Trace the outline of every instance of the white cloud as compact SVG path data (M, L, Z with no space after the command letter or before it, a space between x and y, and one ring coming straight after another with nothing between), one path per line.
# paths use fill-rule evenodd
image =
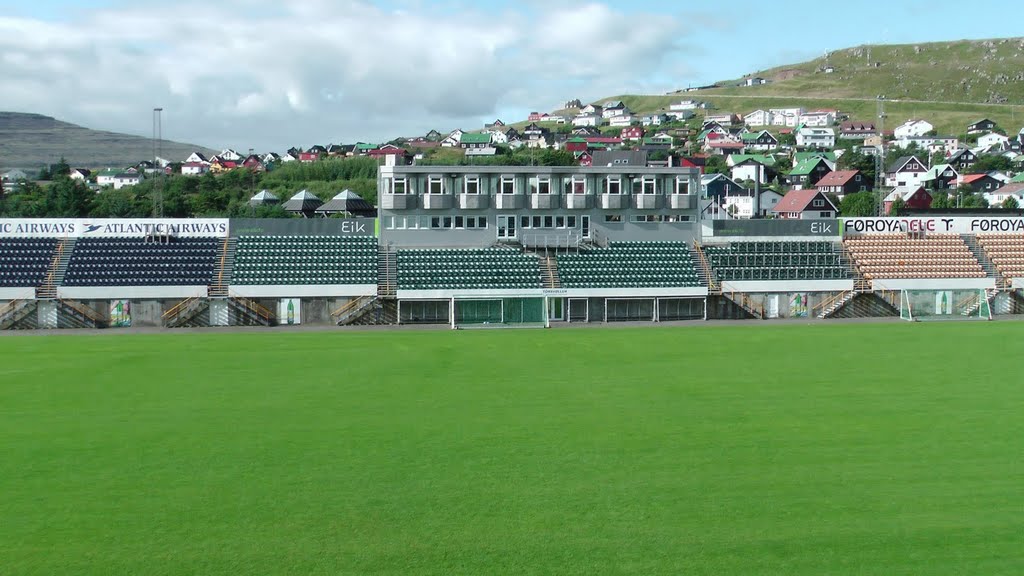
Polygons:
M422 133L431 128L471 127L500 110L549 108L568 98L590 99L640 89L662 89L659 70L679 71L681 21L669 15L627 14L602 3L563 4L513 13L481 11L478 4L466 2L459 11L435 9L434 3L408 3L394 11L360 0L311 0L259 3L230 0L214 3L185 0L160 8L130 4L86 13L72 23L0 17L0 101L11 110L43 113L98 128L147 134L151 108L164 106L164 136L210 145L277 149L316 143L378 139Z

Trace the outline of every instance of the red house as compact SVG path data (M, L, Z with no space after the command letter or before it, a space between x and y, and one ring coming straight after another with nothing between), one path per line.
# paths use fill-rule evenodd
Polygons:
M592 156L590 152L582 152L577 154L576 158L579 165L588 167L592 165Z
M535 112L531 112L528 116L527 121L532 122L536 122L545 120L548 116L548 114L544 113Z
M319 160L319 154L312 152L300 152L298 156L298 160L305 163L314 162Z
M641 140L644 137L645 133L644 129L638 126L628 126L630 127L624 128L620 136L622 140L627 141Z
M576 138L572 138L566 141L564 147L565 150L571 152L583 152L587 151L588 147L588 143L586 139L577 137Z
M408 154L406 150L393 144L386 144L375 149L368 151L367 155L371 157L382 157L391 155L404 156Z
M884 200L884 204L885 214L890 215L892 204L898 198L902 198L905 208L909 209L924 210L929 209L932 203L932 196L927 192L923 186L914 187L909 186L905 187L896 187Z

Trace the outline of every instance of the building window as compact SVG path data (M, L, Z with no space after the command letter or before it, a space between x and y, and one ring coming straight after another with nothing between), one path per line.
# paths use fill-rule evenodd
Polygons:
M546 177L536 177L531 180L531 193L547 195L551 193L551 187L550 178Z
M818 215L822 218L830 218L832 217L832 213L828 211L823 211Z
M645 176L644 178L633 180L633 194L649 195L656 193L656 179L653 177L649 177Z
M568 216L567 219L567 227L572 229L576 228L577 223L576 222L576 216Z
M579 194L581 195L586 193L585 179L581 176L574 176L570 179L565 179L564 184L565 194Z
M535 228L541 228L542 226L542 218L539 216L534 216L532 220L532 227Z
M622 222L622 216L619 214L605 214L605 223L615 223Z
M443 178L438 176L431 176L428 180L428 194L444 194L444 189Z
M821 199L817 199L813 200L812 205L815 208L820 208L824 206L824 201Z
M689 179L685 178L677 178L675 184L675 194L682 195L688 195L690 192L690 184Z
M443 228L447 229L451 229L453 224L453 220L452 217L443 217Z
M435 229L440 229L441 227L441 218L439 217L432 217L430 221L430 228Z
M515 194L515 178L510 176L502 176L500 183L500 193L503 194L509 194L507 195Z
M406 229L406 217L395 217L395 228L401 230Z
M612 195L621 195L621 179L616 177L617 178L608 177L606 184L606 193Z
M385 229L394 229L395 227L395 217L391 216L389 216L385 218Z
M480 217L476 217L477 222L477 226L476 227L480 229L486 229L487 227L487 217L483 216L478 216Z
M456 216L455 218L454 216L454 227L457 229L461 229L465 228L465 221L464 217L460 216Z
M544 219L544 228L553 228L554 226L554 221L552 216L545 216Z
M407 192L407 182L405 178L395 178L393 181L392 194L399 195L405 195Z
M475 195L479 194L480 190L479 178L474 176L475 177L466 176L464 182L464 193L467 194Z

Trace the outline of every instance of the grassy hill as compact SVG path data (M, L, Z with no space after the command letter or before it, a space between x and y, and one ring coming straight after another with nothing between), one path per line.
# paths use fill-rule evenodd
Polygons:
M1024 123L1024 38L900 45L865 46L835 51L811 61L752 72L749 76L759 76L769 80L768 84L750 87L740 86L741 79L719 82L717 88L655 96L617 95L599 100L620 99L637 112L645 113L656 111L679 99L692 98L711 102L718 110L745 113L759 108L797 106L808 108L836 108L858 120L875 120L878 95L886 96L886 127L891 128L910 118L921 117L930 120L941 133L962 135L968 123L984 117L993 119L1004 129L1015 133ZM835 69L831 74L823 71L828 65Z
M94 168L128 166L153 157L152 139L138 136L94 130L57 120L43 115L9 112L0 112L0 171L18 168L28 171L35 171L45 165L57 162L63 155L72 167L85 167ZM164 140L161 145L163 157L175 160L183 160L194 150L215 153L204 147Z

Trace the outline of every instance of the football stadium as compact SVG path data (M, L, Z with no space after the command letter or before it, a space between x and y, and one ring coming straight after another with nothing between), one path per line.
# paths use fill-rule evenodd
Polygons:
M1024 218L955 216L749 220L705 219L696 169L623 166L583 167L382 166L377 218L84 220L0 219L0 519L0 572L12 574L1018 574L1024 563L1020 452L1022 371L1016 356L1024 282Z
M332 325L439 325L453 328L545 326L579 323L662 322L687 320L864 317L901 317L905 319L982 318L1019 313L1024 285L1024 217L959 217L837 218L830 212L790 219L726 220L704 218L698 169L654 167L418 166L385 165L379 170L377 218L83 220L79 219L0 219L0 329ZM829 205L823 193L807 202Z

